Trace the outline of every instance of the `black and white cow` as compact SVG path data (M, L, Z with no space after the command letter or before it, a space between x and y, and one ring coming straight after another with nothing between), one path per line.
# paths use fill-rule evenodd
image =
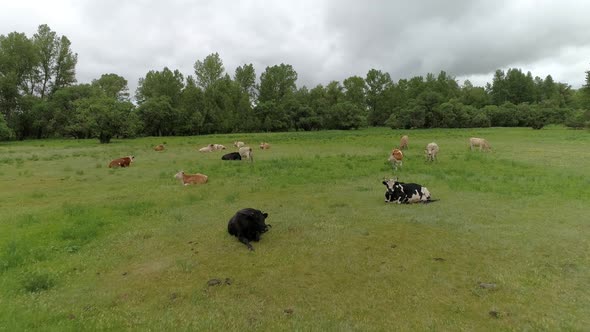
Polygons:
M239 241L245 244L249 250L255 250L249 242L252 241L259 242L261 234L267 232L269 227L273 227L269 224L265 224L265 220L268 216L268 214L256 209L250 208L240 209L229 221L228 228L229 234L238 237Z
M394 202L399 204L422 203L429 203L435 201L431 199L431 195L427 188L415 183L408 183L398 182L396 177L382 182L387 188L385 195L385 202Z
M221 159L224 160L241 160L241 156L239 152L234 152L230 153L223 155Z

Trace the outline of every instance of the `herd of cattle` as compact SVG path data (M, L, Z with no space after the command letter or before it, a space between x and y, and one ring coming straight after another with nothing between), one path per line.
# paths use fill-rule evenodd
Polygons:
M228 224L228 231L230 235L234 235L251 250L254 250L249 241L259 241L260 235L268 230L269 225L264 223L269 214L256 209L248 208L238 211L230 220ZM386 186L385 199L386 203L408 204L413 203L427 203L434 202L428 189L418 184L399 182L396 177L382 182ZM233 144L237 151L222 155L222 160L246 160L253 161L253 149L240 141L235 141ZM388 159L395 171L402 166L404 155L402 150L410 148L408 135L401 136L399 147L392 150ZM187 174L183 171L180 171L173 177L180 180L183 185L204 184L208 182L208 176L200 173L192 174ZM470 149L479 148L479 151L490 151L491 147L487 140L473 137L469 139ZM434 141L426 145L425 152L426 162L434 162L437 158L439 147ZM134 160L134 156L127 156L113 160L109 163L108 168L129 167ZM210 144L198 150L203 153L226 150L226 146L219 144ZM272 146L268 143L262 142L259 146L261 150L268 150ZM165 151L164 143L154 147L154 151Z

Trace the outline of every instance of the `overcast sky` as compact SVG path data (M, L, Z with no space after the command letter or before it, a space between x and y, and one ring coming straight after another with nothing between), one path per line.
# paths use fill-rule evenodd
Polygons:
M451 1L325 0L272 1L252 0L169 0L165 1L147 0L130 1L110 0L0 0L0 35L16 31L32 36L40 24L46 24L59 35L66 35L72 41L72 50L78 54L77 75L78 82L87 83L105 73L115 73L126 78L133 95L138 79L151 70L178 69L185 75L194 75L193 64L214 52L219 52L227 71L232 77L236 67L246 63L254 63L258 79L267 66L283 63L292 65L298 74L298 86L305 85L311 87L356 75L364 77L369 69L374 68L388 72L394 80L443 70L460 80L469 79L477 86L491 81L494 70L516 67L542 77L551 74L556 81L565 82L577 88L583 84L586 70L590 70L590 1L576 0L546 1L457 0Z

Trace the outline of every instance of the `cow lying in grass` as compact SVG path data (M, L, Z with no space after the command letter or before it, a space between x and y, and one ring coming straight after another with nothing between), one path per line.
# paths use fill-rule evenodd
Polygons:
M264 150L269 149L271 148L270 144L265 142L261 142L259 146L260 148L260 149Z
M179 171L174 177L175 178L181 180L181 183L186 186L190 184L203 184L207 182L208 180L208 176L203 174L198 173L194 174L187 174L183 171Z
M221 159L224 160L240 160L242 159L240 153L238 152L233 152L231 153L230 153L223 155Z
M393 179L385 180L382 182L386 187L387 189L385 193L385 203L392 202L400 204L421 203L429 203L435 201L431 199L431 195L427 188L415 183L408 183L398 182L396 177Z
M265 220L268 216L268 214L256 209L250 208L246 208L238 211L228 222L228 233L238 238L240 242L244 243L248 248L249 250L253 251L254 249L250 243L250 241L259 242L261 234L267 232L271 224L265 224Z
M245 143L241 141L234 141L233 145L237 148L241 148L241 147L245 146Z
M109 164L108 166L109 168L124 167L129 167L130 165L134 160L134 156L126 156L128 157L124 157L112 160Z
M227 148L223 145L219 144L213 144L213 150L217 151L220 150L224 150Z
M164 144L160 144L154 147L155 152L156 151L163 151L165 148Z
M210 144L205 147L199 149L199 152L211 152L215 150L214 144Z

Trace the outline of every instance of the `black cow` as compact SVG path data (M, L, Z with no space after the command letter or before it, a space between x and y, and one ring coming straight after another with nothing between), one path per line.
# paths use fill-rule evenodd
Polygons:
M233 152L231 153L230 153L223 155L221 159L224 160L240 160L242 159L240 153L238 152Z
M265 220L268 216L268 214L256 209L250 208L247 208L240 210L229 220L228 229L229 234L238 237L239 241L245 244L249 250L255 250L249 242L254 241L259 242L261 234L267 232L271 224L265 224Z
M399 204L406 204L419 202L422 203L428 203L436 201L431 199L431 195L427 188L415 183L408 183L398 182L396 178L381 182L387 187L387 191L385 193L385 202L395 202Z

